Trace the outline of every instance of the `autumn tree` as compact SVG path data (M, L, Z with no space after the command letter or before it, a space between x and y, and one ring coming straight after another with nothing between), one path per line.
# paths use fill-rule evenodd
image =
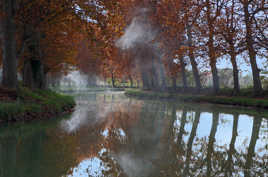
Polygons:
M11 88L15 88L17 84L17 62L19 62L19 68L22 72L25 87L26 86L32 88L46 88L46 73L57 71L66 70L75 64L74 58L77 50L78 42L81 41L81 35L87 28L89 22L87 17L85 20L85 12L91 12L94 16L97 14L96 9L96 4L93 2L89 4L86 0L73 1L75 0L61 1L31 1L21 0L13 1L1 1L1 8L3 13L0 14L3 28L1 31L3 38L2 37L3 61L3 85ZM86 6L86 9L81 8ZM75 25L75 28L70 27Z
M165 52L164 62L166 65L166 71L171 77L173 81L173 88L177 87L176 86L176 77L178 76L178 72L181 72L183 84L183 89L187 88L187 81L185 71L185 60L183 55L185 47L184 46L185 40L183 35L185 30L184 25L182 18L183 14L181 1L175 1L171 0L169 1L165 1L160 3L157 7L157 13L154 20L158 25L160 29L159 37L156 38L161 44L161 48L163 48ZM179 65L175 62L178 60L179 61ZM179 68L176 66L180 66Z
M192 1L186 1L182 0L178 1L172 0L164 1L158 5L158 13L157 15L163 27L164 26L162 30L164 33L166 43L165 46L167 46L169 50L168 52L172 53L174 52L178 54L178 50L185 54L184 55L189 57L192 68L193 75L195 80L195 86L198 93L202 87L201 85L199 73L197 64L194 52L196 47L193 39L194 31L196 27L196 23L202 9L202 4L198 2ZM180 57L182 77L184 87L187 87L184 65L185 62L183 57ZM173 40L175 42L170 42Z
M198 16L199 16L201 11L203 7L201 3L200 5L198 1L197 3L194 1L188 1L184 0L183 5L185 9L188 9L183 13L185 13L185 17L183 18L186 30L187 38L188 54L192 68L193 74L195 81L196 88L198 92L202 89L199 72L197 64L195 57L194 50L195 52L195 44L193 38L193 34L196 29Z
M261 94L262 90L262 86L260 76L260 70L258 67L256 59L257 57L258 49L255 44L263 40L256 41L258 40L256 39L261 39L256 36L256 31L259 26L259 22L260 22L259 18L263 18L263 15L260 13L266 13L264 12L268 10L267 3L265 0L255 1L257 0L238 0L241 4L241 12L245 26L246 36L246 46L248 53L249 58L252 71L253 78L254 94L257 95ZM261 34L264 34L261 29Z
M239 22L239 15L237 15L236 11L238 7L236 2L235 0L232 0L228 1L223 9L224 15L221 15L218 25L219 27L219 32L223 38L224 42L222 48L224 51L224 53L228 54L230 58L232 66L233 71L234 89L234 95L238 94L240 92L239 77L239 73L237 61L237 55L241 54L245 49L244 41L244 32L243 32L241 24Z
M218 72L216 64L217 63L217 59L221 54L219 50L218 49L218 42L220 41L215 40L217 31L216 32L215 25L216 27L217 18L221 15L221 11L223 7L224 3L224 0L206 0L204 3L205 6L203 16L205 23L203 27L205 27L205 29L203 29L204 37L208 38L207 39L207 52L209 60L209 64L211 69L213 81L213 89L216 94L220 89Z
M18 22L20 26L21 41L22 45L25 45L25 49L22 66L23 64L23 79L25 86L32 88L46 88L46 74L50 69L46 62L51 55L49 56L46 54L52 54L51 50L48 53L48 48L51 47L54 49L53 54L57 53L56 51L62 47L62 46L58 44L65 44L72 41L70 37L67 41L65 37L70 35L70 31L63 31L68 22L75 17L75 13L73 8L74 2L70 0L65 2L37 1L34 1L27 4L25 1L21 2L20 8L18 12ZM59 67L59 63L55 64L54 66ZM61 51L65 54L67 48L65 48L65 52ZM61 25L61 29L57 28Z

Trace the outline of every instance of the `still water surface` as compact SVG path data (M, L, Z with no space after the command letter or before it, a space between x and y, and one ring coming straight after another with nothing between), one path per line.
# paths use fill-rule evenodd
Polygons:
M258 115L252 116L237 112L231 115L229 108L219 109L212 105L186 104L155 100L139 100L125 97L123 92L85 93L76 97L77 101L77 106L74 113L70 117L23 124L7 125L0 127L0 177L124 177L159 177L214 176L261 176L266 177L268 173L268 162L267 143L268 139L267 118Z

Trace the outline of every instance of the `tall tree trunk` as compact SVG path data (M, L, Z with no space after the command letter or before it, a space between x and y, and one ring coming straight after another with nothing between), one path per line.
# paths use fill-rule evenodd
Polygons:
M167 87L166 80L167 77L166 76L164 65L162 61L161 62L161 58L158 58L159 64L160 65L159 68L159 72L161 83L161 88L159 88L163 91L166 90Z
M28 59L26 60L25 60L23 68L23 83L25 87L31 88L46 89L47 87L47 80L46 75L44 71L44 67L43 63L40 60Z
M88 73L87 78L87 87L96 87L97 85L97 78L94 74L90 73Z
M29 47L30 54L31 54L29 58L25 59L24 63L23 74L23 81L25 86L31 88L46 89L47 85L46 80L46 76L43 62L43 58L42 51L40 43L41 39L41 35L40 32L36 32L34 29L29 26L28 30L33 33L33 36L31 40L31 45L27 46Z
M200 82L200 77L196 61L194 55L192 47L193 47L192 44L192 36L190 27L187 27L187 29L188 45L190 49L189 50L189 54L190 62L192 67L193 75L195 80L195 84L197 92L200 92L201 88L202 90L201 80Z
M184 58L182 57L180 57L181 71L182 76L183 90L185 91L187 89L188 85L187 84L187 80L185 66Z
M216 61L217 57L216 56L216 49L214 46L214 37L215 33L214 26L215 20L218 15L217 12L212 16L213 13L211 9L211 3L213 3L209 0L206 0L206 5L207 9L206 13L206 17L208 25L208 34L209 32L208 39L208 54L210 62L210 64L213 80L213 90L215 94L219 92L219 88L220 88L219 83L218 70L217 72ZM217 5L218 7L218 4ZM218 12L218 9L217 10Z
M157 66L157 61L155 61L155 59L152 55L151 57L152 58L151 60L152 64L151 62L151 70L152 68L151 76L152 74L151 78L151 82L152 88L158 89L159 87L159 79L157 71L158 67L157 69L158 64Z
M148 71L144 71L146 70L143 68L141 68L141 76L143 89L146 90L152 88L150 86L148 74Z
M218 73L216 65L216 61L215 50L213 43L213 35L211 34L210 33L208 45L209 49L209 53L210 65L212 74L213 82L213 89L214 93L218 93L219 91L219 80Z
M177 88L176 82L177 78L176 77L178 76L174 75L176 76L172 76L172 87L175 92Z
M253 80L254 92L255 95L260 95L262 92L262 86L260 76L260 71L257 65L256 58L256 52L253 45L254 44L253 40L252 29L252 21L249 19L251 18L248 10L248 4L246 1L243 5L244 14L244 18L246 26L246 43L247 49L249 53L250 62L253 76Z
M133 80L131 75L129 75L130 87L133 88Z
M3 3L3 11L5 16L3 22L3 37L2 44L3 58L2 56L3 62L3 78L2 82L3 86L12 89L16 89L17 85L17 68L16 47L16 26L14 17L15 15L16 0L4 0Z
M29 88L33 88L33 74L31 60L27 59L29 60L25 60L24 62L23 69L23 74L22 72L23 78L23 85Z
M42 73L41 77L42 77L41 79L41 83L40 88L43 89L47 89L48 87L47 74L44 70L44 64L42 64L43 70L42 68Z
M115 88L115 79L113 71L111 74L112 78L112 87Z
M230 53L232 66L233 68L233 72L234 88L234 95L236 95L240 92L239 77L239 73L236 60L236 56L234 46L231 46L231 51Z

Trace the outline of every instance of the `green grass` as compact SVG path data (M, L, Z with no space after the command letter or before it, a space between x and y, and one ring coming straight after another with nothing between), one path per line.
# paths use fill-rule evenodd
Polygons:
M157 99L175 99L180 101L189 102L204 102L216 104L234 105L241 106L251 107L264 108L264 109L268 108L268 99L261 99L249 97L245 97L225 96L221 96L201 95L196 95L184 94L184 95L176 93L156 92L150 91L146 91L135 89L127 89L125 93L128 96L133 96L142 98Z
M66 96L49 90L39 90L37 89L33 91L29 89L21 87L20 89L19 87L18 92L17 91L18 96L16 101L8 102L9 103L4 102L0 102L0 122L2 121L6 122L7 121L24 119L27 115L36 116L42 116L42 114L45 114L49 112L51 114L55 114L63 112L64 110L72 108L75 104L74 98L70 96Z

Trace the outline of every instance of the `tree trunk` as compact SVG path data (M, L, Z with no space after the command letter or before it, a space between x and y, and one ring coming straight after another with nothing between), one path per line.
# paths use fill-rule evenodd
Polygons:
M176 76L172 76L172 87L175 92L177 88L176 81Z
M34 87L37 88L41 89L45 89L46 85L46 77L44 71L44 67L43 63L39 60L32 60L33 73Z
M211 34L210 33L208 45L209 49L209 53L210 65L212 74L213 82L213 90L215 94L219 92L219 80L218 73L216 65L216 62L215 49L213 45L213 35Z
M190 27L188 27L187 30L188 43L188 47L190 47L189 52L190 63L191 63L193 74L195 80L195 84L197 92L200 92L201 88L202 90L201 80L200 82L200 77L196 61L193 53L192 46L192 36Z
M232 66L233 68L233 72L234 88L234 93L232 94L236 95L240 92L239 77L239 73L236 60L236 56L233 45L231 48L231 54L230 52Z
M207 9L206 14L207 17L206 17L208 25L208 54L210 62L210 64L213 80L213 90L216 95L219 91L220 86L219 85L219 80L218 73L216 65L216 58L217 60L216 52L216 48L215 48L213 43L214 41L215 29L214 31L215 20L217 16L217 12L215 15L211 16L212 15L211 6L211 2L208 0L206 0L206 5Z
M23 71L22 75L23 73L23 85L29 88L33 88L33 75L32 71L33 73L32 69L31 60L27 60L25 61L24 62Z
M262 91L262 86L260 76L260 71L257 65L256 58L256 52L253 45L254 41L253 43L252 28L251 30L252 26L248 9L248 3L244 3L243 5L245 22L246 26L246 39L247 49L249 53L250 62L253 76L253 80L254 92L255 95L261 95Z
M152 60L152 73L151 73L152 75L151 80L151 84L152 88L158 89L160 88L159 79L159 75L157 71L161 68L157 67L159 66L157 62L157 60L156 62L154 56L151 56Z
M142 72L141 70L141 76L143 88L145 90L150 89L150 85L148 76L148 72L147 74L148 70L147 72L143 70L145 69L141 68Z
M185 68L185 65L183 57L180 57L181 71L182 76L183 90L185 91L187 89L188 85L187 84L187 80Z
M213 80L213 87L214 93L218 93L219 91L219 81L218 72L216 66L216 62L211 62L211 65L210 63L211 67Z
M23 76L23 81L25 86L31 88L46 89L47 85L46 80L46 76L43 62L43 58L42 51L40 43L41 39L41 34L40 32L36 32L33 28L28 28L28 32L32 32L33 36L31 40L31 45L28 46L30 53L30 57L24 60Z
M88 74L87 77L87 87L96 87L97 85L97 78L94 74L90 73L92 74Z
M133 80L131 76L132 75L129 75L130 87L133 88Z
M141 81L137 80L137 88L140 88L140 82Z
M159 67L159 72L161 83L161 88L159 88L163 91L166 90L167 87L166 82L166 78L168 77L166 77L164 65L162 61L161 62L161 58L157 59L159 60L159 63L160 67L159 65L160 69Z
M113 71L111 75L112 75L112 87L115 88L115 79Z
M3 22L3 37L2 44L3 58L2 56L3 62L3 78L2 82L3 86L12 89L16 89L17 85L17 69L16 48L16 26L14 16L15 16L15 12L16 0L4 0L3 3L3 11L5 15Z
M41 81L41 89L47 89L48 87L47 74L47 73L43 71L43 73ZM43 66L44 66L44 65L43 64Z
M39 60L38 60L29 59L24 62L23 73L23 85L29 88L47 89L46 75L44 72L44 67L41 61Z

